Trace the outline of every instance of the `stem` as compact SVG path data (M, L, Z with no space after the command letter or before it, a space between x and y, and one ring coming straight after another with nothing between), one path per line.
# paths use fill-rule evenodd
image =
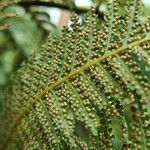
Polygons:
M76 70L69 73L69 74L62 78L58 80L53 84L46 88L38 95L37 96L32 102L28 104L26 108L19 114L21 115L18 115L12 126L12 127L4 144L3 150L8 148L6 147L8 146L10 141L11 141L11 138L14 133L17 126L19 122L23 117L32 107L40 98L41 97L48 91L51 91L52 90L57 86L64 82L65 82L77 74L82 74L85 70L94 65L96 65L96 64L101 62L111 56L115 56L121 53L121 52L125 52L126 51L131 47L139 45L142 43L149 41L150 41L150 38L148 37L145 38L137 41L136 41L126 46L123 46L117 49L106 54L105 54L97 59L94 60L86 64L78 69L76 69Z

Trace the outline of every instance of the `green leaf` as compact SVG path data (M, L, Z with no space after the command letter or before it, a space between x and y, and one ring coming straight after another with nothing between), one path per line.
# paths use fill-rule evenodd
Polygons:
M64 29L61 37L50 35L47 43L42 48L39 54L33 55L29 62L23 65L21 69L14 75L6 92L8 93L7 98L2 110L3 114L1 118L0 132L2 136L0 136L0 149L16 149L17 144L24 149L35 149L39 146L39 149L92 149L116 149L120 150L125 149L133 149L148 150L150 147L150 136L149 132L150 122L149 120L150 116L149 109L150 101L149 97L150 89L150 76L144 72L150 67L149 59L150 53L150 29L150 23L148 19L146 23L140 22L141 6L142 4L140 0L129 0L124 4L127 8L128 14L125 18L120 16L118 12L118 4L116 0L108 2L108 10L105 16L105 22L100 26L97 16L93 9L87 14L83 27L80 25L78 17L76 14L73 15L74 25L72 30Z

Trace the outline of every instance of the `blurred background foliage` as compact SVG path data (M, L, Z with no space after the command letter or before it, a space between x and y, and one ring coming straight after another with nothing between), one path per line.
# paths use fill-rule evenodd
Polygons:
M91 5L95 6L98 14L102 22L103 20L103 15L106 10L107 12L106 5L106 0L80 0L80 4L78 0L17 0L19 1L11 0L0 0L0 107L3 97L4 97L3 92L4 87L6 86L9 80L11 73L19 68L22 62L27 62L29 58L34 52L38 52L40 50L40 46L45 43L50 32L58 37L61 33L61 29L63 25L69 24L70 12L74 11L80 15L78 16L85 16L82 14L86 13L90 6ZM150 6L143 6L144 12L141 19L145 19L150 16ZM118 0L120 9L120 15L125 15L123 10L124 0ZM59 17L56 16L55 11L50 11L54 8L57 8L57 11L59 11ZM84 5L80 5L81 1L84 2ZM53 22L54 19L57 23L57 24ZM51 18L55 18L52 20Z

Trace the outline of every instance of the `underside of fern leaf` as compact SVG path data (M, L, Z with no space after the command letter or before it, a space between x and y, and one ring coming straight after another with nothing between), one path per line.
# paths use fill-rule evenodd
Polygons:
M118 9L117 2L114 0L108 3L108 10L105 16L105 21L101 26L99 20L93 10L88 13L82 26L80 25L77 14L73 14L73 26L72 30L64 29L61 38L50 35L47 43L42 48L40 54L34 55L31 59L28 64L23 65L21 69L14 75L7 92L7 97L6 102L3 107L0 123L0 148L5 149L50 150L48 149L61 150L73 149L78 150L82 149L85 150L129 150L146 150L150 149L150 33L150 20L144 23L140 21L141 5L141 0L127 0L126 5L126 18L122 17L117 13Z

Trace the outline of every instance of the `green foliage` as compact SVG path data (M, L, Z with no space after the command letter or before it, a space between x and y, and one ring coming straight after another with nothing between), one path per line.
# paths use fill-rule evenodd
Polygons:
M58 35L59 33L58 29L51 23L50 22L50 17L45 13L41 10L33 8L29 8L31 9L25 13L25 9L19 6L15 5L12 5L4 8L6 9L2 12L5 14L15 14L16 17L12 17L4 21L5 25L6 26L10 25L6 29L1 31L0 34L0 71L1 69L0 76L0 87L5 85L7 82L8 78L12 71L17 69L22 61L27 60L30 56L32 54L36 51L37 53L40 49L40 46L47 41L47 37L50 31Z
M105 21L100 27L99 20L93 9L87 14L83 25L81 27L78 17L75 13L72 18L72 30L64 29L62 33L61 37L50 35L47 43L42 48L40 52L32 56L27 64L23 64L20 70L14 75L6 92L7 96L6 101L1 112L0 127L0 149L8 149L12 150L19 149L26 149L30 150L37 149L59 149L82 150L92 149L103 150L107 149L122 150L130 149L137 150L146 150L150 149L150 63L150 19L144 22L140 20L141 8L141 0L129 0L125 2L127 17L121 17L118 13L118 3L114 0L108 3L108 10L104 17Z
M1 0L0 3L0 31L8 28L8 26L5 22L5 20L11 17L14 17L16 15L13 13L5 13L4 11L5 7L12 4L16 2L16 0L12 0L11 2L8 0Z

